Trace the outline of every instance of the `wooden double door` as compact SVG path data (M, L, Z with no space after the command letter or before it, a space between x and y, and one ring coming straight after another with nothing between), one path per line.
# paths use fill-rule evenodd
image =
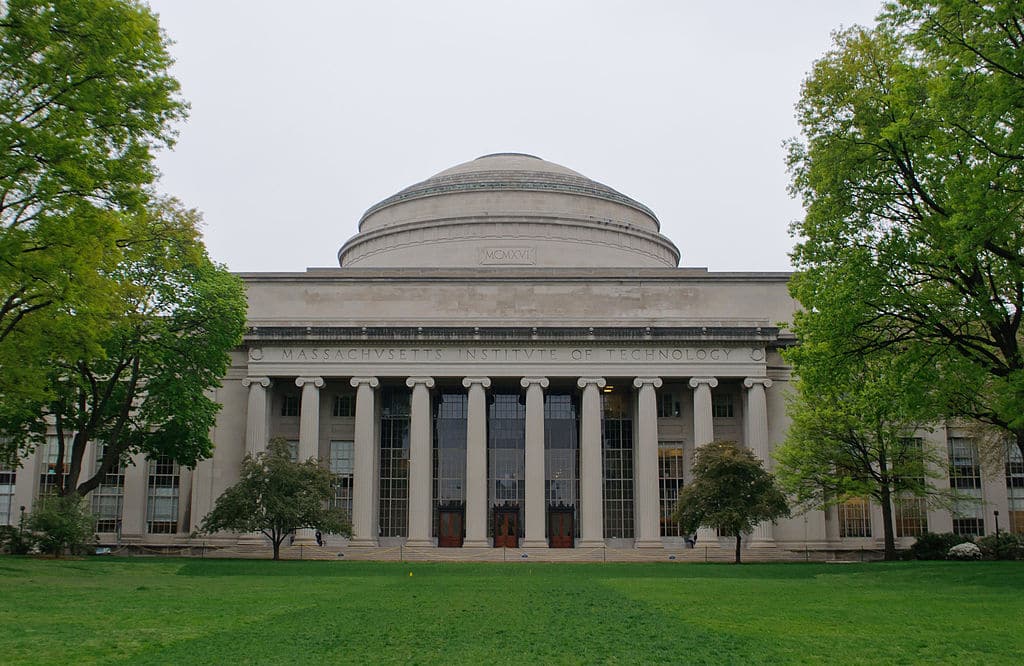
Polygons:
M439 507L438 542L438 547L459 547L463 546L465 519L465 509L464 504L458 503Z
M510 504L493 507L493 515L494 547L500 547L517 548L519 536L519 506Z
M554 548L573 548L575 528L574 521L574 507L562 505L549 505L548 511L549 547Z

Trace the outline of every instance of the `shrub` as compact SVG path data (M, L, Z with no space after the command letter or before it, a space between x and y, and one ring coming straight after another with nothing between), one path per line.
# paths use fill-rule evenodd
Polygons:
M51 496L41 500L37 509L33 511L27 522L28 528L35 533L40 549L44 552L58 556L69 550L74 554L86 553L93 546L94 536L94 518L87 508L84 500L76 494L68 497Z
M969 542L971 538L951 533L937 533L927 532L917 538L916 542L911 546L910 550L914 558L920 560L945 560L950 549L959 544Z
M998 536L993 534L977 539L976 543L986 559L1013 560L1019 560L1024 559L1024 538L1008 532L1001 532Z
M954 546L949 550L948 555L949 559L958 560L978 560L982 559L982 553L980 549L977 545L971 542L966 542Z
M30 532L25 530L20 527L3 525L5 526L0 526L0 552L17 555L25 555L32 551L36 544L35 536Z

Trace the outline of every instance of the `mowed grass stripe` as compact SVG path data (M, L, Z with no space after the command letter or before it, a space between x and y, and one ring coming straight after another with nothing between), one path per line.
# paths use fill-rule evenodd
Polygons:
M3 601L0 607L0 661L7 663L478 663L684 663L1018 663L1023 652L1020 635L1024 620L1024 563L915 563L848 565L794 564L743 565L625 564L286 562L164 559L55 561L1 558Z

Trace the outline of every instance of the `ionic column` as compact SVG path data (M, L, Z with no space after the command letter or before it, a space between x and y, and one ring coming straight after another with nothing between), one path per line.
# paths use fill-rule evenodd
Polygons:
M139 452L131 456L131 460L126 466L124 478L121 535L122 540L131 543L136 543L142 541L147 533L148 475L149 470L148 461L143 453ZM264 538L257 532L254 537L260 541Z
M662 379L655 378L635 378L633 384L638 391L637 440L634 452L635 458L634 482L635 518L636 527L635 548L653 548L662 547L660 525L657 410L655 389L662 387Z
M714 441L712 401L711 389L717 387L719 381L713 377L694 377L689 380L689 385L694 391L693 399L694 417L694 444L695 450ZM719 544L716 529L701 527L697 533L698 544L708 547L715 547Z
M407 386L412 389L410 416L409 509L408 537L406 546L432 546L431 531L432 503L431 499L431 423L429 390L436 385L432 377L409 377L406 382Z
M487 537L487 416L486 391L491 385L490 379L485 377L463 378L463 386L468 389L467 404L466 497L466 535L463 547L485 547L489 545Z
M762 462L767 470L769 462L769 439L766 397L765 390L772 386L772 380L765 377L751 377L744 380L743 384L748 389L746 417L746 430L747 446ZM756 526L750 538L750 546L772 547L774 543L771 521L763 521Z
M378 545L378 534L377 525L374 519L376 502L375 492L376 482L375 461L377 452L375 390L379 385L379 380L375 377L353 377L350 381L351 386L356 388L356 396L353 461L353 484L352 517L353 535L349 543L355 547L372 547Z
M253 457L265 451L268 440L268 421L269 411L267 390L272 382L267 376L243 377L241 384L249 389L246 416L245 447L245 453ZM239 541L248 544L262 544L266 541L262 533L258 532L240 534ZM123 528L123 534L128 534L129 521L126 515L122 522ZM129 506L127 499L127 469L124 508Z
M521 547L547 547L545 531L545 498L544 397L543 390L549 386L548 378L521 378L521 386L526 389L525 446L525 537Z
M580 462L580 520L581 532L577 547L604 547L603 530L602 479L602 440L601 421L602 409L599 389L605 386L605 378L579 378L577 384L583 391L581 405Z
M264 451L266 447L268 438L268 397L266 389L270 386L270 377L247 377L241 380L242 386L249 388L246 421L246 453L253 456Z
M324 380L320 377L298 377L295 381L296 386L301 388L300 422L298 452L298 462L304 462L312 458L318 458L320 395L320 390L324 385ZM296 533L295 544L304 545L310 545L315 544L315 528L299 528Z

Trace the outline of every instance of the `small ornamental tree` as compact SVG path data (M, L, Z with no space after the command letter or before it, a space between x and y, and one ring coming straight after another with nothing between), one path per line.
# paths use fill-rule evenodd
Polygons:
M43 552L59 557L67 550L74 554L85 552L90 546L94 545L94 518L84 498L74 494L69 496L50 495L44 496L27 520L27 527L34 534L34 538Z
M350 519L342 508L328 508L327 502L333 495L333 475L315 459L302 462L292 462L289 444L282 438L275 438L270 441L266 452L247 457L243 460L240 480L228 489L217 499L214 509L204 518L200 530L205 533L229 530L244 532L261 532L271 541L273 548L273 560L279 560L281 542L296 529L310 528L347 536L351 535Z
M696 451L694 469L694 480L679 492L677 505L672 517L681 527L684 532L692 532L701 526L725 529L736 536L735 562L740 564L742 533L751 531L759 522L788 517L790 513L786 498L769 472L765 470L761 461L750 451L732 442L723 441L709 444Z

